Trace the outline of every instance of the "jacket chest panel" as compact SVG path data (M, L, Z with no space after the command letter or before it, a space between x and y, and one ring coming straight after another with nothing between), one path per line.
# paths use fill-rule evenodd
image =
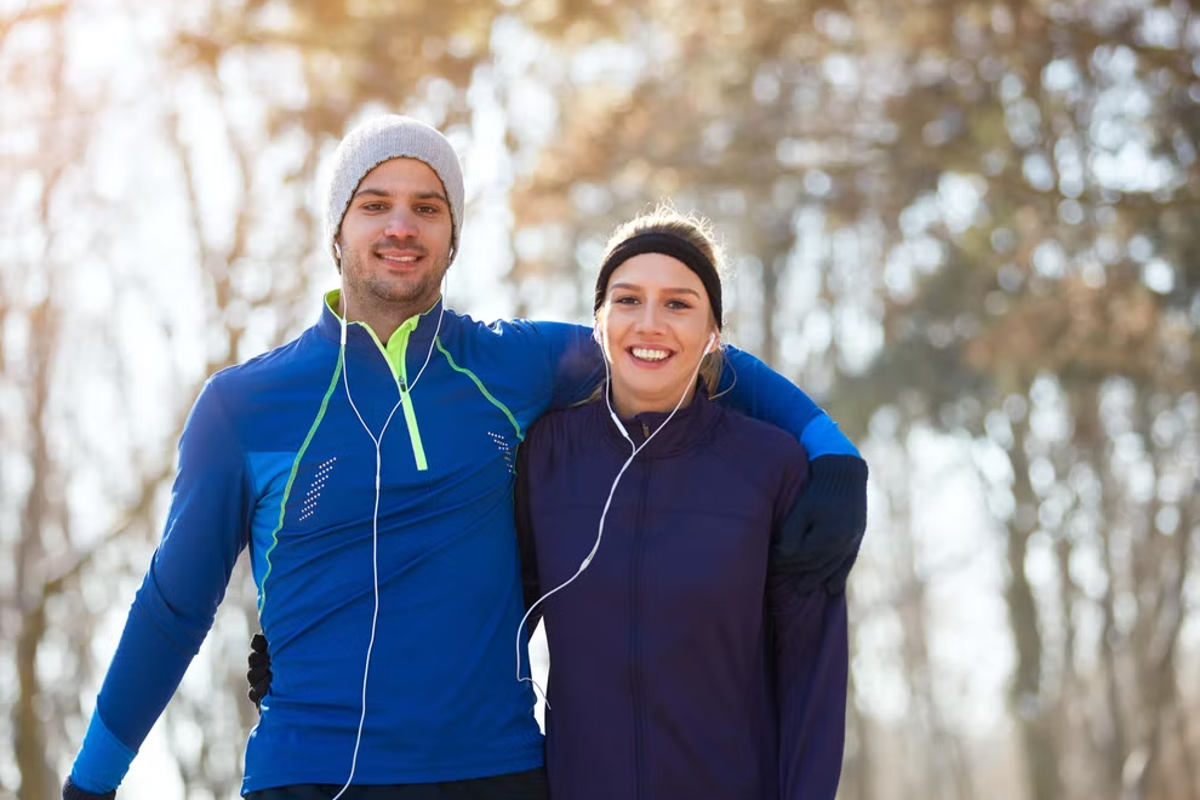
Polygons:
M720 487L695 483L695 475L651 462L647 469L632 465L620 482L606 520L600 546L590 566L574 585L591 600L599 596L617 603L626 602L635 583L639 600L664 613L744 601L746 597L762 597L771 527L771 510L763 504L722 495ZM548 589L568 579L595 544L601 511L611 482L594 479L602 470L568 471L536 490L537 550L543 586ZM579 479L586 472L592 480Z
M370 522L375 507L376 443L378 439L380 517L454 513L470 500L483 504L505 500L511 492L517 436L515 428L502 411L486 401L469 381L428 371L404 408L397 388L376 376L372 385L360 369L357 382L351 372L352 407L341 384L331 396L327 408L300 451L286 461L277 458L271 467L277 474L259 480L269 489L259 500L258 513L277 519L283 509L279 539L338 533Z

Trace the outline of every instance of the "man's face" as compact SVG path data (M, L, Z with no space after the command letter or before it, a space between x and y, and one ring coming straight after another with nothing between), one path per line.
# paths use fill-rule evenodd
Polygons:
M438 175L426 163L410 158L397 158L381 163L364 176L350 202L338 236L345 287L351 300L391 302L411 306L410 314L422 313L433 305L439 294L440 284L449 264L452 223L449 201Z

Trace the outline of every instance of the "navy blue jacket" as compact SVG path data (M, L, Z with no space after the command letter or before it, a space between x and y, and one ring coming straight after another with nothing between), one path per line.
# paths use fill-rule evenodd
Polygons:
M848 659L845 598L838 589L859 542L855 536L841 543L805 543L805 522L794 512L808 477L805 449L787 433L714 404L698 391L695 400L676 414L629 466L615 491L596 558L576 580L541 604L550 651L546 761L552 796L564 800L667 800L703 797L712 800L833 800L843 755ZM533 426L519 450L515 504L528 603L571 578L595 543L600 517L613 482L633 448L620 434L603 401L549 414ZM639 445L668 415L642 414L623 424Z

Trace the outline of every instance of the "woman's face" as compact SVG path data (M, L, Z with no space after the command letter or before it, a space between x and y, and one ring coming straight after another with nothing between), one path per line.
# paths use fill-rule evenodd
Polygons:
M681 262L669 256L655 253L644 253L631 258L619 266L610 277L604 303L597 318L597 327L605 354L611 365L613 403L623 418L647 411L671 411L685 394L688 401L694 391L696 370L705 353L717 346L716 329L707 293L699 277Z

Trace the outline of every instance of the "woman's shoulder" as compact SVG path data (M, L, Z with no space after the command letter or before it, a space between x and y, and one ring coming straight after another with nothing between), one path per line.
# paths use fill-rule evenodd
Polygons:
M609 468L611 460L620 454L608 444L601 423L600 412L604 410L604 405L591 403L548 412L535 421L527 430L518 451L525 479L537 474L539 480L555 483L568 472L576 475L589 473L593 470Z
M720 423L716 428L715 444L718 448L731 450L741 459L787 463L807 462L808 458L805 448L792 434L780 428L724 406L719 406Z
M524 440L526 444L536 443L543 444L563 443L594 436L597 428L596 422L603 407L602 403L592 401L546 412L529 426Z

